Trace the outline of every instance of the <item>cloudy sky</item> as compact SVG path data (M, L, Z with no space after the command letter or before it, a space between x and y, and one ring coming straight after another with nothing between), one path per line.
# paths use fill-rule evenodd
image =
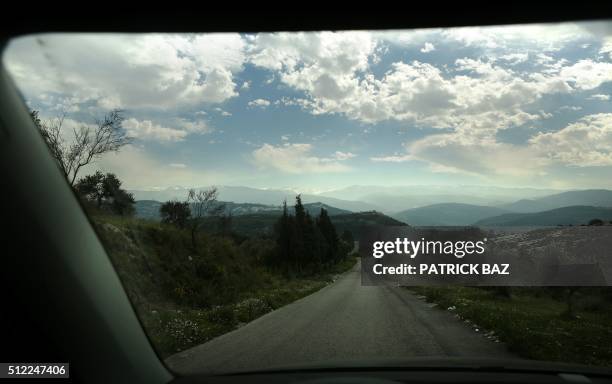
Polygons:
M119 107L125 110L124 128L135 138L134 144L97 162L96 168L116 172L130 189L174 186L239 185L267 188L292 188L311 193L352 185L408 185L412 184L524 186L568 189L612 186L612 24L589 23L433 30L256 34L106 35L44 35L23 37L10 43L3 58L29 106L47 120L67 111L66 127L91 123L107 111Z

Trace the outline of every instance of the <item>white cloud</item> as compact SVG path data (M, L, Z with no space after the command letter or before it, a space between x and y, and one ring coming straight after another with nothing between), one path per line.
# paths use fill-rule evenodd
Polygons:
M572 106L564 105L566 106L562 106L558 109L561 111L569 110L570 111L577 111L582 110L582 107L580 106Z
M606 36L603 41L601 47L599 51L600 54L608 54L609 59L612 59L612 36Z
M471 136L454 133L446 134L431 135L411 143L406 143L406 150L411 159L424 161L430 164L432 171L438 171L447 172L448 170L489 177L534 177L546 163L540 159L530 150L522 146L496 142L494 138L486 136L477 138Z
M87 103L107 109L119 106L131 108L178 110L185 107L197 107L229 116L229 112L205 104L224 102L250 87L252 83L237 75L249 63L267 71L263 76L281 90L298 91L274 101L275 105L297 106L312 114L336 114L368 125L390 120L401 121L408 129L439 128L445 132L406 144L406 152L370 157L374 162L426 161L435 172L464 172L489 175L534 175L550 164L577 165L599 165L608 163L607 132L600 117L581 120L558 131L539 134L523 145L497 142L499 131L552 117L536 103L547 95L593 93L588 99L606 101L611 97L598 87L612 80L612 63L607 61L612 45L609 37L603 38L598 57L566 60L558 49L571 42L584 43L593 32L573 24L560 25L468 28L406 32L371 32L276 33L241 36L236 34L212 35L44 35L40 38L26 37L12 43L5 60L28 98L33 97L50 111L68 109L75 113ZM334 172L348 169L345 161L354 157L353 153L340 151L316 157L311 144L289 144L289 136L283 136L279 146L265 144L253 152L254 162L260 166L290 172ZM206 122L166 117L162 119L132 118L123 123L130 134L143 140L180 141L190 134L211 132ZM443 49L458 42L469 47L470 57L461 57L445 65L415 61L395 61L382 70L373 67L394 44L410 45L424 53ZM248 101L248 107L268 108L272 103L264 98ZM582 138L573 152L567 145L576 135ZM556 110L578 111L580 106L563 106ZM365 131L371 127L359 125L357 129Z
M359 85L356 75L368 69L377 44L375 38L368 32L324 32L320 33L290 33L260 34L253 38L249 49L250 61L255 65L274 71L282 83L311 95L313 103L325 102L334 103L339 100L354 94ZM325 112L332 112L329 107L324 106ZM316 113L316 105L311 109Z
M342 161L350 159L356 157L356 155L350 152L346 152L336 151L333 157L337 160Z
M188 135L188 131L184 130L162 126L154 123L150 120L143 120L141 121L134 118L129 118L122 123L129 136L140 139L145 140L172 141L181 141Z
M547 174L547 170L554 166L590 167L597 166L612 166L612 114L596 114L587 116L557 131L542 133L538 133L529 139L525 146L498 142L494 136L488 135L481 136L467 135L459 132L431 135L419 140L405 143L406 153L386 156L372 157L371 160L377 162L425 161L433 172L457 172L499 179L510 177L537 182L538 177Z
M251 107L256 107L265 108L269 106L271 102L265 99L260 98L248 102L248 106Z
M570 42L579 40L589 36L591 34L578 25L573 23L553 24L541 24L506 26L467 27L446 29L442 33L445 38L461 42L467 46L490 50L499 49L520 48L525 49L527 46L535 51L554 51L558 50Z
M604 113L586 116L558 131L538 134L529 140L530 146L542 156L551 161L578 167L595 166L612 166L612 114Z
M410 155L395 154L393 155L373 157L369 159L375 162L392 162L396 163L409 161L415 159Z
M318 173L341 172L351 169L342 162L355 156L351 153L336 152L330 157L317 157L312 154L313 148L311 144L292 143L286 143L282 145L276 146L265 144L252 152L252 156L254 164L261 168L271 168L286 173L296 174L303 173Z
M213 109L220 114L220 115L225 117L232 116L232 114L231 113L226 111L219 107L217 107Z
M489 54L511 49L531 50L533 52L556 51L572 42L581 40L591 36L591 32L585 29L583 25L571 23L562 23L560 24L543 24L504 26L464 27L444 29L437 28L409 31L383 31L371 33L377 38L387 43L403 47L408 46L421 46L427 42L439 42L450 43L456 46L458 42L464 46L480 50Z
M374 59L385 33L349 32L336 33L259 35L251 39L248 50L251 62L274 72L284 84L305 93L305 97L276 101L285 105L297 105L313 114L342 114L349 118L367 123L375 123L386 120L394 120L414 122L418 125L442 128L457 127L463 129L470 127L496 130L527 122L544 116L524 112L523 108L539 99L545 94L572 92L568 81L583 84L567 73L564 77L554 73L521 74L487 61L460 58L452 69L456 74L452 75L431 64L414 61L410 63L398 62L392 64L390 70L379 78L370 73L370 64ZM526 53L515 53L504 58L516 63L529 57ZM581 70L576 67L574 75Z
M282 71L284 76L300 70L298 64L306 64L304 70L309 73L320 72L321 68L333 73L345 73L349 71L366 68L368 64L368 59L376 44L369 32L322 32L320 33L287 33L259 34L253 37L249 47L250 61L261 67Z
M394 120L410 122L418 126L452 129L456 131L487 131L490 135L499 130L550 117L549 113L526 112L527 108L546 95L592 89L612 79L612 63L583 60L572 64L564 59L555 59L554 52L566 44L588 37L590 33L575 24L561 24L553 26L531 26L468 28L422 31L418 33L386 32L350 32L307 34L278 34L253 36L249 42L249 59L253 64L268 69L284 84L304 93L303 97L284 98L274 103L299 106L313 114L341 114L351 119L367 123ZM383 50L385 42L397 44L419 44L426 51L443 38L483 49L495 49L494 60L466 58L460 59L447 68L417 61L393 63L387 73L375 76L371 71L371 64L377 61L377 52ZM531 58L542 70L514 71L511 66L526 62ZM402 36L411 38L402 41Z
M431 43L430 42L426 42L423 47L423 48L420 49L420 52L424 53L428 53L433 51L435 50L435 46Z
M5 57L6 63L20 88L30 97L60 93L77 99L80 103L93 102L103 108L135 108L144 107L165 109L201 103L219 103L237 95L234 74L242 70L245 44L239 34L173 35L146 34L136 35L98 34L48 34L34 37L27 36L12 41Z
M139 120L135 118L130 118L123 121L123 126L129 136L143 140L170 141L183 141L188 134L205 134L213 131L202 121L191 121L184 119L176 119L173 127L166 127L149 120Z
M594 94L588 97L588 99L594 100L605 101L609 101L611 97L610 95L604 94Z
M509 53L511 54L507 54L500 56L500 59L505 61L509 63L510 65L514 65L525 62L527 61L529 57L528 53Z
M209 133L213 131L206 123L207 122L200 120L196 121L192 121L182 118L178 118L180 119L176 119L176 125L191 134L192 133L201 134L205 134Z
M590 90L598 87L605 82L612 81L612 63L602 62L595 62L589 59L583 59L570 66L563 67L560 71L559 76L566 81L572 83L575 88L582 90Z
M187 168L187 166L185 164L181 163L172 163L168 164L169 167L176 168Z

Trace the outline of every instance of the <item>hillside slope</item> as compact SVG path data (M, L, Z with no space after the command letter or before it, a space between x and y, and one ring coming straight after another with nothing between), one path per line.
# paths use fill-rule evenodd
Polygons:
M576 206L612 207L612 191L604 189L593 189L589 190L569 191L542 197L533 199L525 199L519 200L513 203L501 205L500 208L513 212L524 213L528 213L539 212L558 208Z
M391 216L410 225L419 226L463 226L470 225L475 222L488 217L496 216L510 212L501 208L468 204L450 203L442 203L401 211Z
M568 225L577 225L586 224L592 219L597 218L606 221L612 220L612 208L605 207L583 206L570 206L534 213L512 213L491 217L477 221L473 225L482 226L545 226Z

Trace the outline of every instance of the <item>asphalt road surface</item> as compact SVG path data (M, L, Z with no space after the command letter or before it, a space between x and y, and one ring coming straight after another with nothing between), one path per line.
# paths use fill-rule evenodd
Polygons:
M211 373L260 370L294 365L352 361L376 361L384 359L405 359L425 357L513 358L503 344L491 341L448 312L435 308L420 300L413 294L402 288L385 286L362 286L359 263L352 270L344 274L335 282L315 293L267 314L240 328L203 344L169 357L165 362L173 369L182 373Z

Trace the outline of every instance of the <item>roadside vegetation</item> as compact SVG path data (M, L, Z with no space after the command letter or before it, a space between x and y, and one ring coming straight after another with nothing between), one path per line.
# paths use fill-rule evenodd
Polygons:
M82 176L82 171L106 153L118 151L132 141L122 128L123 116L122 110L114 110L92 124L76 127L68 137L64 133L64 115L52 121L42 121L35 110L31 114L59 167L90 218L154 347L164 357L205 342L318 290L352 267L356 262L352 233L346 232L339 237L324 208L314 217L305 210L298 194L292 215L288 213L286 202L272 234L260 235L240 233L233 228L232 217L225 214L223 203L217 202L217 189L190 190L184 201L167 201L159 207L160 222L134 218L134 196L122 188L122 182L115 174L98 172Z
M480 287L419 287L409 289L423 296L428 302L437 303L439 308L453 312L460 319L468 323L487 337L504 342L512 352L523 358L540 360L608 366L612 365L612 290L607 287L582 287L578 288L554 287Z
M297 255L297 250L289 256L280 252L278 245L280 237L246 237L230 232L212 232L198 231L192 238L192 227L150 221L98 211L90 215L99 235L150 338L160 354L164 357L207 341L320 289L334 280L337 275L351 268L355 263L355 257L348 254L350 247L338 238L339 249L329 256L334 258L325 263L318 259L309 261L300 258L297 265L294 259L286 260L282 258ZM313 257L325 258L325 254L312 254ZM304 242L304 248L317 249Z

